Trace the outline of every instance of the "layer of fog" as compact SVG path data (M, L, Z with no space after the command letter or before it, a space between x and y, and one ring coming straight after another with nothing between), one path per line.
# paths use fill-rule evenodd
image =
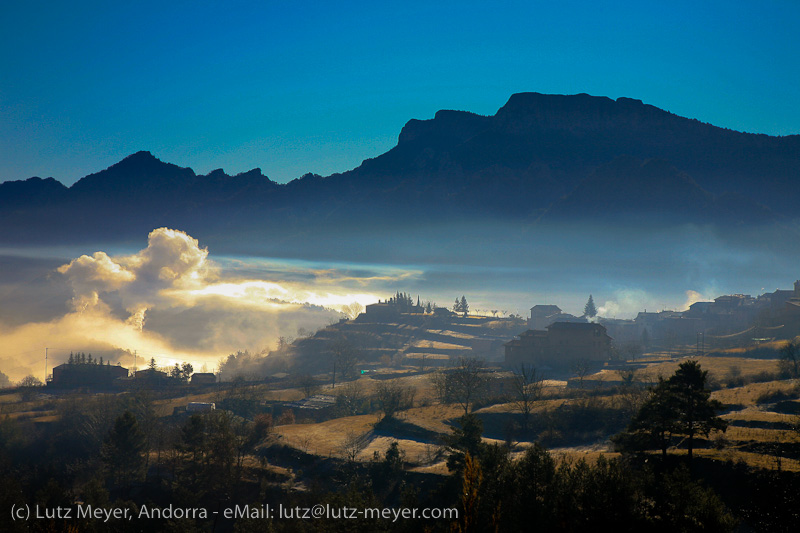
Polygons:
M692 303L730 293L758 294L789 287L800 275L796 240L782 234L779 228L721 233L714 228L694 226L609 228L585 227L534 228L461 222L427 227L423 221L413 229L365 228L356 234L323 227L318 234L243 239L235 235L202 243L182 232L160 228L134 248L111 243L88 248L0 250L0 370L16 379L27 373L42 375L44 347L50 348L51 365L66 359L70 351L105 353L130 366L136 350L139 366L152 356L162 365L186 360L213 370L222 356L240 350L259 352L273 348L279 337L295 337L298 330L312 331L339 319L343 306L355 301L365 305L401 291L442 306L451 306L455 298L465 294L473 312L527 315L529 307L543 303L559 305L564 311L580 315L590 293L603 317L631 318L641 311L682 310Z

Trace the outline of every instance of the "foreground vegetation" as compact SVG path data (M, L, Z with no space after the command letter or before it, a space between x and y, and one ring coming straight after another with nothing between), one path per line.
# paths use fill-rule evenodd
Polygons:
M40 388L12 391L0 396L0 470L5 481L0 488L0 504L5 510L21 504L51 509L90 505L102 509L128 509L135 515L152 508L205 509L208 515L185 518L165 516L131 520L69 519L53 516L27 522L11 521L10 512L0 515L2 531L353 531L516 531L534 528L544 531L576 531L609 528L632 531L733 531L739 526L759 531L788 531L797 518L800 447L797 443L798 387L787 362L704 357L697 362L656 357L582 376L568 387L529 368L494 372L469 357L457 360L452 367L431 372L398 369L339 382L335 388L298 376L291 384L250 382L239 379L205 389L137 390L112 394L42 394ZM212 513L238 505L258 509L265 505L286 507L417 508L457 509L458 517L397 520L360 517L355 520L305 520L245 515L230 517ZM320 391L336 398L326 412L304 412L285 403ZM216 401L218 410L191 415L182 408L190 401Z

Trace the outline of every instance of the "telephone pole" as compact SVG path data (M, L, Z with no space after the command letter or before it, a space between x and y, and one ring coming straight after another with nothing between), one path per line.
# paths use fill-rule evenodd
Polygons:
M704 332L697 332L697 355L699 356L703 356L705 351L705 341Z

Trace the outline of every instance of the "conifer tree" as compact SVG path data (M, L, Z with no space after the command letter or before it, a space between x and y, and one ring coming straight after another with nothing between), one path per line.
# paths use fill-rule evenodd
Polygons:
M135 417L129 410L118 417L103 443L101 454L102 458L115 482L124 485L136 479L139 475L145 463L144 453L146 449L146 438L141 430Z
M589 298L584 308L584 317L590 318L594 318L597 314L597 310L595 305L593 299L592 295L590 294Z
M693 449L693 440L696 434L707 436L713 430L725 431L727 427L727 422L716 416L716 412L724 407L719 401L710 399L711 391L706 388L707 377L708 371L701 370L699 363L693 359L679 364L679 369L667 380L669 392L674 399L676 411L676 425L679 431L688 437L687 447L689 460L691 461Z
M660 448L665 457L673 434L681 434L686 436L688 459L692 459L695 436L699 434L707 437L712 430L726 431L727 422L715 415L723 406L719 401L710 399L711 392L706 387L708 372L701 369L697 361L689 360L679 365L679 369L668 380L660 379L658 385L652 389L650 398L644 403L625 432L619 435L614 439L622 449L645 449L654 444Z

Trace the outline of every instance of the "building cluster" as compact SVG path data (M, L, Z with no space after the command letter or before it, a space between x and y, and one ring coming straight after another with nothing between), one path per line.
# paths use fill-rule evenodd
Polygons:
M698 335L725 336L749 331L752 338L761 335L769 335L770 328L786 326L788 331L795 325L800 324L800 281L796 281L792 290L778 290L755 297L745 294L733 294L720 296L711 301L701 301L694 303L685 311L640 312L634 320L598 319L606 327L611 335L618 343L633 342L645 344L649 341L664 344L694 342ZM750 331L757 325L762 326L760 331Z
M176 380L167 373L156 369L149 368L130 374L128 369L119 365L83 363L79 362L70 362L55 366L52 370L52 376L47 383L48 387L59 389L88 388L108 390L122 390L137 386L167 387L173 384ZM210 385L216 383L216 375L212 373L196 372L191 375L189 385L196 386Z
M410 298L397 296L384 301L379 300L377 303L367 305L364 312L357 317L356 321L361 322L371 322L384 323L396 321L400 318L402 314L423 314L426 308L420 303L418 295L416 305Z
M800 332L800 279L791 290L778 290L755 297L743 294L722 295L711 301L696 302L685 311L639 312L635 319L627 320L598 317L590 319L565 313L556 305L537 305L531 308L528 323L529 329L505 345L505 362L508 367L523 363L546 367L567 367L577 360L596 362L609 360L612 352L612 338L617 347L632 343L646 349L652 342L664 346L693 343L701 338L705 344L707 337L731 337L740 334L759 340L759 335L767 335L780 330L782 334L794 335Z

